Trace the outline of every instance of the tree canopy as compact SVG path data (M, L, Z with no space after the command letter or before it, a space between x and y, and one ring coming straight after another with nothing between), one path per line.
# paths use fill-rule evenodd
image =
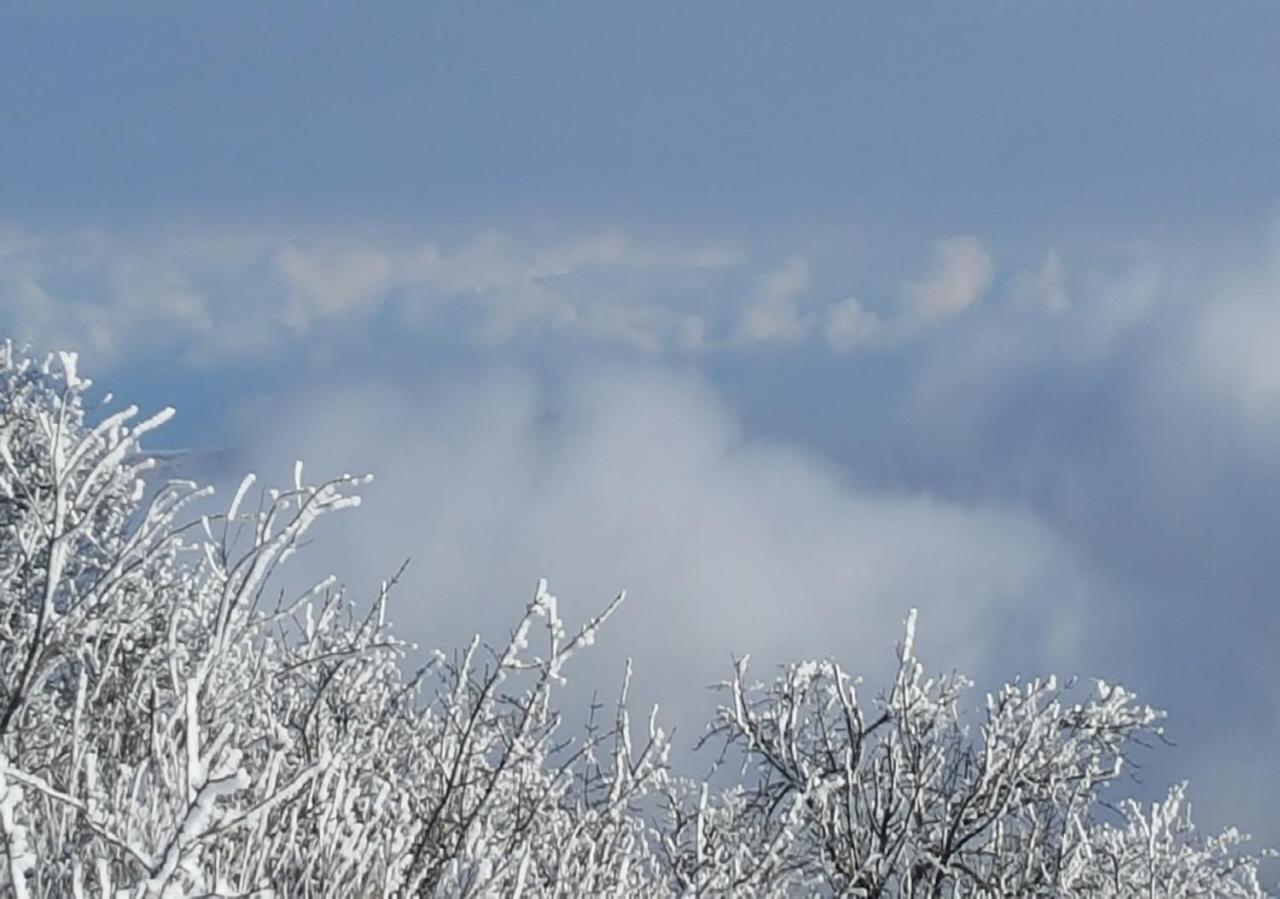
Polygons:
M928 677L914 650L915 613L908 615L892 681L872 695L835 660L795 662L760 684L740 661L721 686L723 702L702 739L720 766L710 781L680 774L655 712L633 722L627 703L629 667L612 709L592 708L578 732L563 724L562 686L574 655L588 648L622 597L580 626L569 626L543 581L505 639L431 654L421 667L388 616L395 576L373 597L351 598L333 578L291 595L276 575L320 517L358 505L361 476L306 482L299 462L292 485L259 491L247 476L221 514L200 514L212 491L185 480L150 485L144 438L171 413L140 419L136 407L106 412L68 352L40 359L0 344L0 889L19 899L39 897L736 895L745 896L1261 896L1260 859L1235 829L1204 837L1192 824L1184 784L1151 806L1118 797L1132 748L1160 737L1161 716L1119 685L1038 679L1011 683L974 701L962 675Z

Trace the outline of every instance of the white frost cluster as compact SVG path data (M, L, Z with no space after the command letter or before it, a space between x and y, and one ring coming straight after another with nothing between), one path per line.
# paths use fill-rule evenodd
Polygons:
M1104 796L1133 744L1158 731L1159 715L1122 689L1099 682L1096 695L1071 704L1055 679L1011 684L990 695L976 719L959 712L963 677L927 678L913 650L913 612L889 690L870 703L859 700L858 682L832 660L796 663L767 685L749 683L744 658L724 686L728 698L703 739L719 750L723 768L707 783L672 772L656 709L634 728L627 709L630 666L611 714L593 709L583 733L565 734L556 701L567 661L591 643L622 597L581 627L569 628L544 581L506 642L435 653L421 670L406 670L409 647L393 634L386 612L393 577L371 603L353 603L332 578L294 596L281 595L274 574L320 517L358 503L352 476L308 486L298 463L291 489L264 491L252 502L246 477L223 515L192 518L191 503L208 493L186 481L143 492L140 477L151 465L138 440L168 415L139 422L132 407L91 424L86 418L74 353L37 361L0 344L0 893L21 899L230 897L589 896L1024 896L1262 896L1257 864L1233 830L1206 839L1195 832L1181 785L1150 809Z

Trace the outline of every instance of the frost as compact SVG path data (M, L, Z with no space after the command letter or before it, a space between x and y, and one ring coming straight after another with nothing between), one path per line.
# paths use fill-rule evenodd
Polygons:
M16 899L29 899L30 895L27 884L27 877L37 868L37 857L28 841L27 827L18 821L19 808L23 802L24 794L20 786L8 782L4 775L7 766L4 757L0 754L0 845L4 848L7 864L7 871L5 879L13 890Z
M893 679L870 701L836 659L797 661L763 684L749 678L748 656L736 661L704 740L717 764L709 779L676 773L656 706L634 727L629 709L630 662L613 703L566 715L560 692L577 653L593 645L625 594L582 621L541 580L505 642L429 652L421 669L404 668L415 647L397 638L387 612L394 576L372 597L349 597L336 577L291 594L277 573L329 514L356 506L364 476L307 484L298 462L290 490L254 491L252 475L241 481L224 516L187 512L208 490L176 480L144 492L140 475L149 465L141 438L168 419L171 409L138 424L136 407L88 422L74 353L36 365L4 343L0 347L0 840L0 894L22 899L310 896L663 896L925 895L1262 896L1258 860L1234 829L1206 837L1195 830L1183 784L1153 805L1101 797L1133 750L1159 731L1160 713L1104 680L1068 702L1071 686L1052 677L1008 684L971 702L963 676L928 677L916 654L916 612L907 615ZM563 722L586 718L579 732Z
M60 351L58 355L63 366L65 383L69 388L74 389L79 386L80 381L77 375L77 371L78 353L66 351Z

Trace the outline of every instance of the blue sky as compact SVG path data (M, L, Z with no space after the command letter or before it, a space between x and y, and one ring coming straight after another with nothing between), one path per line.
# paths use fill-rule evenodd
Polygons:
M426 645L504 628L539 575L584 614L621 586L632 596L588 675L613 679L624 655L637 658L637 681L685 727L735 651L767 665L796 654L837 655L853 667L881 671L906 607L919 605L926 658L989 678L1048 669L1121 679L1170 712L1174 747L1150 764L1155 786L1184 775L1209 822L1235 821L1280 844L1270 753L1280 737L1275 589L1280 521L1280 121L1280 7L1273 3L646 4L286 5L252 8L124 3L109 12L6 3L0 20L0 330L38 348L78 347L85 371L126 400L179 408L167 445L210 452L207 475L224 484L246 467L283 480L297 455L317 474L369 468L380 476L359 519L338 525L318 559L359 587L413 556L401 617Z
M960 4L777 5L647 4L643 15L624 4L456 5L445 11L401 3L377 13L329 4L281 4L241 16L203 5L116 4L117 12L31 11L6 3L3 68L7 163L19 171L0 192L6 207L32 214L78 217L90 208L116 215L289 214L388 216L449 226L491 223L495 215L535 222L547 215L615 218L669 229L673 218L714 227L734 220L756 234L773 222L820 229L853 221L893 229L988 229L1010 234L1050 227L1096 230L1100 216L1114 229L1189 228L1265 213L1279 185L1272 151L1280 130L1268 100L1277 72L1274 5L1247 1L1226 15L1196 3Z

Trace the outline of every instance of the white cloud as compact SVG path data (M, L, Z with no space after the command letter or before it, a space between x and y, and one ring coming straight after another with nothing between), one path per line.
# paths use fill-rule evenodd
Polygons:
M908 315L919 322L929 322L960 313L974 305L990 285L993 267L991 258L981 241L972 235L962 235L941 240L935 245L935 257L931 270L923 279L904 283L902 291Z
M848 293L849 285L818 284L810 259L796 255L769 269L724 240L640 239L615 228L533 238L488 228L448 243L385 227L322 228L213 225L151 227L125 233L77 228L36 233L13 225L0 230L0 327L39 346L74 345L88 353L86 361L100 370L143 346L164 350L201 366L294 350L323 354L366 340L377 324L413 333L447 324L450 338L493 348L517 339L545 337L623 346L649 354L704 353L729 346L822 340L832 352L849 352L873 339L908 340L933 321L975 304L991 279L991 260L976 237L960 236L938 242L933 269L922 279L902 286L902 311L882 317ZM742 302L733 302L748 278L757 285ZM847 298L833 303L821 299L833 290Z
M276 251L273 260L274 267L288 287L288 298L280 318L293 330L304 333L314 321L327 318L366 315L374 309L383 295L396 281L394 261L387 253L364 247L319 247L308 248L289 244Z
M371 383L273 408L273 428L250 427L255 457L271 467L301 455L312 473L373 469L378 477L358 522L343 523L341 536L311 555L366 587L408 555L414 561L398 615L426 645L455 644L477 629L494 636L520 610L534 578L547 575L574 614L585 614L624 586L630 598L602 644L595 684L612 683L623 655L636 657L638 677L685 727L706 701L701 687L723 677L731 652L753 652L762 669L786 656L835 654L863 670L882 670L907 607L921 606L925 646L934 665L980 666L996 651L1009 665L1070 633L1070 607L1087 592L1083 578L1053 534L1028 514L992 507L952 505L925 495L855 489L824 459L790 445L746 440L719 398L701 381L644 370L584 373L563 391L549 393L519 371L444 385L428 395Z
M1065 285L1065 271L1057 251L1050 251L1038 268L1022 270L1014 276L1011 286L1015 300L1024 304L1040 308L1053 313L1059 313L1068 308L1070 302Z
M532 245L496 231L484 231L449 252L429 243L406 260L404 283L429 288L429 293L406 303L406 313L415 316L414 303L437 304L442 296L476 309L481 317L479 337L490 343L507 341L523 330L533 329L621 343L650 353L670 347L693 349L702 346L705 322L646 293L646 281L658 281L673 273L701 273L742 264L742 254L728 246L713 244L686 247L641 243L621 232L607 231L545 245Z
M149 341L162 343L183 335L209 335L214 321L207 299L190 282L185 266L160 248L117 248L104 234L91 230L70 232L54 237L35 235L10 225L0 239L0 323L6 325L12 337L44 347L72 346L83 350L97 361L107 360Z
M1235 412L1256 436L1273 450L1280 437L1280 252L1274 252L1269 264L1256 276L1225 288L1214 301L1203 305L1194 321L1191 337L1191 356L1216 400Z
M880 330L880 322L875 313L867 309L858 299L851 297L827 307L824 325L824 336L831 349L837 352L848 352L874 338Z
M793 257L781 267L763 276L755 299L743 313L737 328L737 339L746 342L758 342L780 340L797 340L805 336L809 323L800 311L800 299L810 284L809 264L805 259Z
M742 254L724 243L640 241L614 229L535 241L487 229L451 247L402 234L219 226L164 229L115 234L89 229L37 233L8 225L0 233L0 328L41 346L72 345L83 349L99 370L141 346L175 351L201 364L266 353L321 331L355 341L379 315L412 327L426 327L441 308L464 310L477 340L500 343L528 330L628 345L645 351L696 350L706 345L707 324L702 315L654 293L652 285L673 279L692 291L720 270L742 264Z
M981 241L969 234L939 240L934 246L934 259L930 270L922 279L906 281L900 287L900 309L883 317L854 296L828 305L822 311L822 334L829 348L835 353L848 353L873 341L902 343L913 338L938 321L962 313L975 305L991 284L993 268L990 256Z

